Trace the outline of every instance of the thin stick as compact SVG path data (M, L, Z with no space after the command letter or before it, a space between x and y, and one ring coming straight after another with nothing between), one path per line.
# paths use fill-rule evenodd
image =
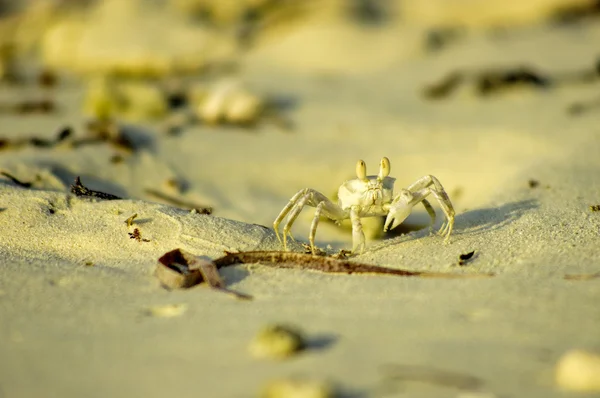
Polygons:
M598 278L600 278L600 272L595 272L597 273L585 274L568 274L564 275L564 279L567 280L590 280Z
M351 274L383 274L399 276L412 277L467 278L472 278L491 277L495 275L491 273L477 274L464 274L422 271L413 271L401 269L395 269L337 259L333 258L301 253L277 251L250 251L237 253L225 252L226 255L214 260L214 262L218 268L239 264L262 263L266 265L273 265L279 268L287 268L306 269L328 273Z
M10 174L6 172L2 171L0 174L6 177L14 183L19 186L25 188L29 188L33 185L32 184L31 182L24 182L18 179Z
M475 390L481 388L484 384L483 380L471 375L421 366L415 365L388 365L383 370L385 374L385 379L391 381L420 381L442 386L452 387L465 390Z

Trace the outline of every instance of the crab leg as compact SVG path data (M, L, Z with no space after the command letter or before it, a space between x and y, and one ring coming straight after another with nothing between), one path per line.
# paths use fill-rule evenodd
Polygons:
M273 227L276 235L281 244L283 243L280 235L279 234L279 225L281 222L294 206L298 202L299 198L306 194L306 192L309 190L306 188L297 192L289 201L287 205L283 208L278 216L273 223Z
M283 231L283 243L284 251L287 251L287 239L288 235L291 236L290 232L289 232L293 224L306 204L309 198L309 193L305 193L298 201L289 214L288 218L284 226Z
M437 199L440 204L440 206L446 217L446 222L442 226L438 232L439 236L445 236L445 242L448 241L453 228L454 220L454 215L455 213L451 203L446 193L444 192L441 193L435 190L430 189L433 196Z
M309 236L309 241L311 249L312 254L315 254L315 248L314 243L317 227L322 213L327 217L333 220L341 221L342 220L348 218L346 212L341 208L326 198L317 204L313 220L311 224Z
M441 208L445 215L447 220L442 226L437 234L444 236L447 242L452 231L454 222L454 217L455 213L451 202L443 187L437 178L429 175L422 177L408 187L408 190L412 191L417 190L419 194L426 196L430 193L434 196L439 203ZM423 190L429 191L424 193Z
M280 213L273 224L276 235L281 243L283 244L284 250L287 250L287 237L291 236L290 229L302 210L306 205L317 208L317 213L311 225L311 233L308 240L311 241L311 248L314 253L314 238L319 216L322 212L328 217L335 220L340 220L345 218L345 212L340 208L329 200L326 196L319 192L309 188L305 188L296 193ZM279 225L287 215L287 220L284 226L282 236L279 235Z
M434 209L430 203L427 199L423 198L421 203L422 203L431 219L431 223L429 228L431 234L431 232L436 221L436 214Z
M359 214L359 206L352 206L350 212L350 217L352 224L352 229L353 243L352 254L356 253L357 250L360 246L360 251L361 255L364 251L365 245L365 236L363 230L362 225Z

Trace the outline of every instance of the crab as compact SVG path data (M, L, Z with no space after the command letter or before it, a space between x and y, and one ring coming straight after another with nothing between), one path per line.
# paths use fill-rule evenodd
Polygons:
M401 190L397 195L393 193L395 178L389 177L391 168L389 159L385 156L381 161L378 175L367 176L366 162L359 160L356 165L357 178L346 181L339 187L337 204L328 199L325 195L313 189L305 188L297 192L289 201L274 221L273 225L277 238L287 251L287 237L291 236L290 229L304 207L308 205L316 209L310 228L309 241L311 251L314 255L316 251L314 243L317 228L321 215L325 216L337 222L347 219L351 220L353 241L352 254L363 253L365 248L365 239L360 218L365 217L385 216L384 232L395 228L409 216L413 207L420 203L424 206L431 219L431 230L437 217L435 211L426 197L432 195L438 202L445 216L445 221L438 231L438 235L444 236L444 242L448 242L454 223L454 208L447 194L438 179L431 175L423 176L406 188ZM282 236L279 232L279 225L287 215L287 220L284 226Z

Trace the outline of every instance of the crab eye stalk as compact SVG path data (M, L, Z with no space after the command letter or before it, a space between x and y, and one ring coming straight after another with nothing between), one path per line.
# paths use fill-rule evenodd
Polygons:
M379 181L388 176L389 176L391 169L390 162L388 158L384 156L381 160L379 173L378 177Z
M356 168L356 172L358 179L362 181L366 181L367 180L366 175L367 175L366 166L365 162L363 160L359 160L357 163Z

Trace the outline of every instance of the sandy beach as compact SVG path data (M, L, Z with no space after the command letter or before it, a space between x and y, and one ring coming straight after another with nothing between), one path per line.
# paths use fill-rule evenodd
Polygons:
M27 48L15 59L5 56L2 70L19 72L18 83L6 72L0 87L0 351L0 398L27 397L394 397L438 397L477 398L597 396L600 369L581 392L557 376L557 363L572 349L600 356L600 51L600 17L593 13L558 23L549 17L563 6L582 7L583 1L539 1L527 8L474 1L370 2L373 12L338 1L325 1L322 6L277 5L254 9L258 23L235 28L245 13L214 7L209 26L189 18L193 1L155 7L140 0L84 7L50 6L5 14L1 32L36 25L7 43ZM263 263L226 266L219 271L227 288L253 297L242 301L202 284L188 289L165 289L154 274L160 256L177 248L216 260L227 252L283 250L271 225L292 196L302 188L312 188L333 199L341 183L356 177L355 163L362 158L372 176L384 156L389 158L397 192L427 174L440 180L456 209L454 230L448 243L428 230L429 215L418 205L399 229L382 234L382 220L365 222L366 250L346 258L349 262L449 276L413 277L365 274L337 275ZM305 349L283 360L254 357L248 347L261 328L272 324L295 325L306 340ZM223 81L244 87L239 98L262 100L250 123L226 123L233 111L210 123L206 104L223 93ZM330 255L353 248L350 229L322 220L316 234L316 246ZM266 393L272 380L297 380L327 385L331 393ZM291 252L304 253L315 208L306 207L292 227ZM120 197L113 201L74 194L70 189L77 176L88 189ZM44 86L37 75L50 69L59 82ZM175 93L187 92L188 108L175 107ZM436 232L444 218L437 201L429 197L437 213ZM244 46L238 42L240 30L255 32ZM151 102L156 93L171 93L165 103ZM40 101L52 101L39 111Z

